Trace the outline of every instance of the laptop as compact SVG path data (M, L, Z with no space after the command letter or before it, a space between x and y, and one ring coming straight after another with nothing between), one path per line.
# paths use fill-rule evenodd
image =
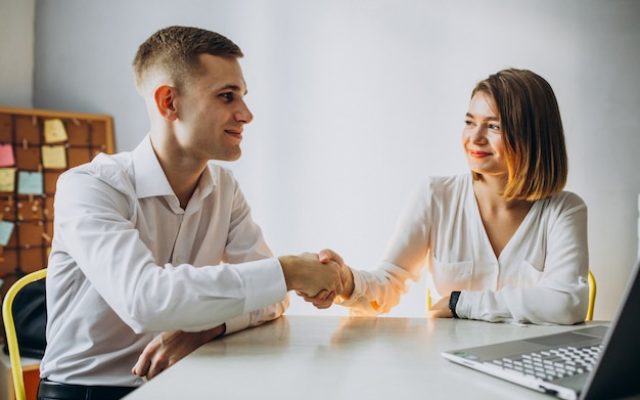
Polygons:
M640 282L640 259L632 270L631 279L626 289L623 302L610 326L602 325L590 325L557 334L548 335L476 347L443 352L442 356L451 361L517 384L564 399L616 399L640 394Z

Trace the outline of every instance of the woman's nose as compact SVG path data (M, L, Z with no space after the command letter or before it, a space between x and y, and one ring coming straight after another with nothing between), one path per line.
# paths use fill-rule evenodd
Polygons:
M486 128L481 124L479 124L471 130L470 135L470 137L471 141L475 143L480 143L487 139L486 138L485 134L486 132Z

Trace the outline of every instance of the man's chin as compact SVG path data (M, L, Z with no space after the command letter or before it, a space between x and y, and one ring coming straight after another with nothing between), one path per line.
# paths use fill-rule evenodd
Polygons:
M241 156L242 152L240 148L238 147L234 149L231 149L223 154L217 154L215 157L211 158L220 161L232 162L238 160Z

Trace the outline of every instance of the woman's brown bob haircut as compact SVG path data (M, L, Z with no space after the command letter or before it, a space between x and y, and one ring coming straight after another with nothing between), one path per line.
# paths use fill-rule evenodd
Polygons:
M508 180L502 196L509 201L515 199L533 201L549 197L562 191L566 182L568 171L568 162L560 113L556 98L550 85L546 80L529 70L505 69L478 83L472 92L471 98L478 92L482 92L492 97L496 104L504 137L506 160L508 171ZM479 174L473 173L475 179L480 179Z
M140 45L133 61L134 72L137 86L141 87L145 77L145 73L153 67L160 67L169 74L175 85L179 87L189 78L196 75L202 70L198 57L202 54L207 54L224 57L241 58L243 54L239 47L229 39L217 33L198 28L179 26L170 26L156 32Z

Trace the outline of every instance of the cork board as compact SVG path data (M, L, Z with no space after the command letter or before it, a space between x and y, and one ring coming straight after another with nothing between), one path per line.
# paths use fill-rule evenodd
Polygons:
M114 142L111 116L34 109L0 108L0 277L4 282L0 290L0 296L4 295L11 283L24 274L46 267L53 234L53 202L58 178L65 170L90 161L101 152L114 153Z

